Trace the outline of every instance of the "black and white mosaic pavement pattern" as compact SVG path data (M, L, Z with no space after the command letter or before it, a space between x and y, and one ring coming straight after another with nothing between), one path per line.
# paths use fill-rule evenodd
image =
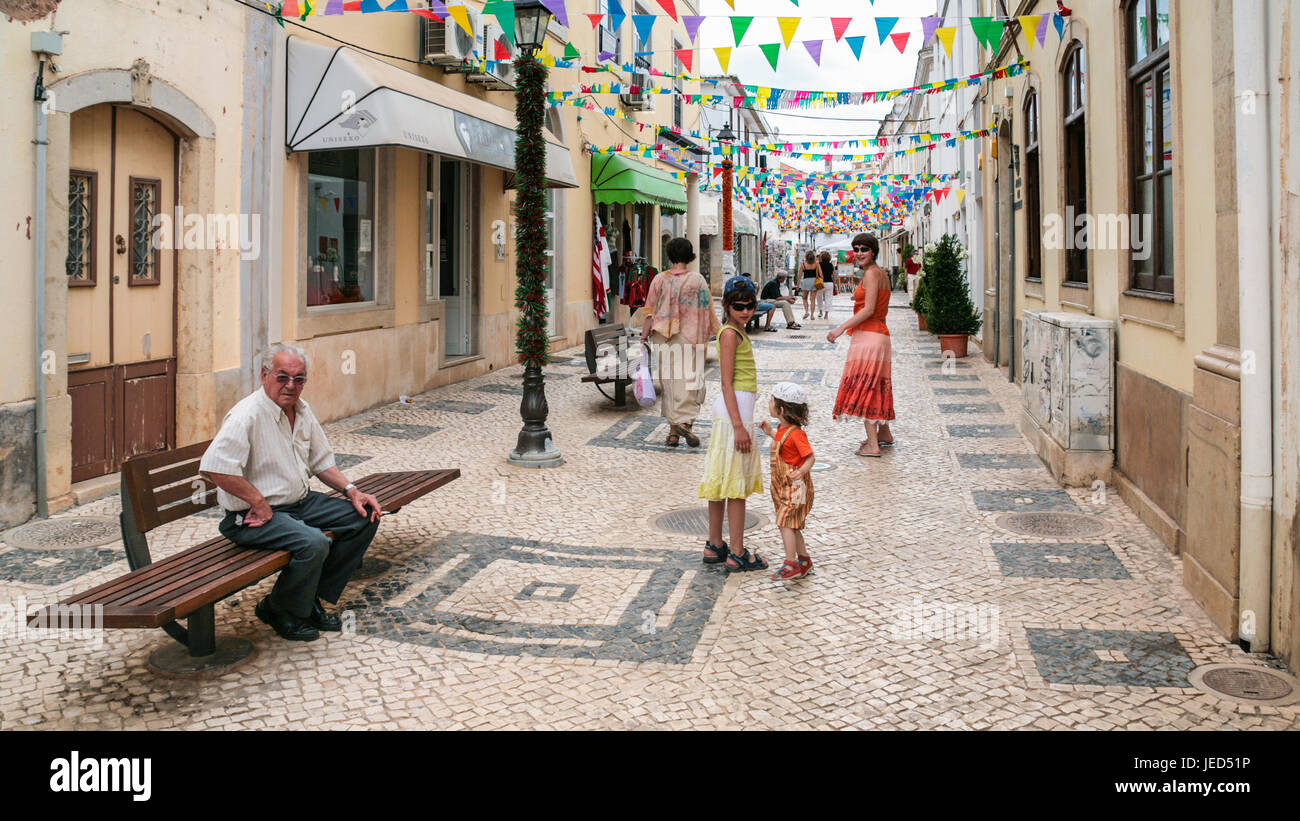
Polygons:
M1092 579L1129 580L1131 576L1113 551L1106 544L1020 543L995 543L991 545L1003 576L1010 577L1052 579Z
M1042 467L1042 463L1037 456L1030 454L1012 454L956 453L960 467L964 469L1038 469Z
M984 388L948 388L934 387L932 390L936 396L991 396L990 392Z
M358 632L406 643L503 656L540 656L683 664L689 662L726 581L726 570L701 566L698 551L674 552L661 550L578 546L469 533L455 533L397 560L394 569L339 604L356 614Z
M442 399L423 404L422 407L435 411L444 412L451 412L476 415L495 408L494 404L450 399Z
M982 511L1065 511L1078 512L1078 507L1074 501L1065 491L1057 489L1051 490L1018 489L1014 490L971 490L976 508Z
M1027 638L1039 673L1045 682L1062 684L1104 686L1190 687L1187 676L1195 664L1173 633L1160 631L1141 631L1027 628Z
M994 414L1001 413L1004 411L998 403L964 403L960 404L952 403L939 403L938 408L940 413L951 414Z
M930 373L926 375L931 382L979 382L979 375L973 374Z
M1020 434L1014 425L1004 424L984 425L965 424L961 425L947 425L949 437L966 438L1019 438Z
M669 453L703 453L707 451L709 436L711 432L711 419L699 418L693 423L692 430L702 441L700 448L691 448L682 440L678 447L670 447L665 444L668 431L667 421L662 417L636 415L619 419L586 443L591 446L619 448ZM769 449L771 440L760 431L756 431L758 446L765 451Z
M418 440L442 429L441 427L401 423L377 422L370 425L351 431L351 433L373 436L407 440Z
M35 550L20 548L11 548L0 554L0 579L42 586L56 586L125 559L126 555L122 548L97 547L54 550Z
M340 470L344 471L356 465L369 460L373 457L366 455L362 455L342 453L334 453L336 466Z

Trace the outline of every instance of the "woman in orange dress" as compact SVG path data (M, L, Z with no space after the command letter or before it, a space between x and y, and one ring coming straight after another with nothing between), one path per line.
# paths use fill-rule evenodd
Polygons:
M856 265L863 269L863 275L854 293L854 315L827 334L827 340L833 343L843 334L848 333L852 339L833 411L833 418L855 417L863 419L867 437L855 453L860 456L880 457L882 446L890 446L894 442L887 423L895 418L892 388L891 340L885 320L891 294L888 275L875 263L879 252L878 238L866 233L855 236L852 245Z

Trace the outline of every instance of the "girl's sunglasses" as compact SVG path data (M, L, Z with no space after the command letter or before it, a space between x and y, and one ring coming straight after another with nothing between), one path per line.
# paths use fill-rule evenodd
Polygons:
M756 302L737 302L732 304L732 309L739 311L755 310L756 306Z

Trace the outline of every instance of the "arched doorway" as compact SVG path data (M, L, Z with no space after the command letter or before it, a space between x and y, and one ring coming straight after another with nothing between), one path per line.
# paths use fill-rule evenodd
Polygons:
M68 288L67 311L68 393L72 403L71 480L76 482L114 472L126 458L175 446L176 347L176 247L181 227L172 225L178 202L178 136L143 109L108 103L77 110L70 115L68 149Z

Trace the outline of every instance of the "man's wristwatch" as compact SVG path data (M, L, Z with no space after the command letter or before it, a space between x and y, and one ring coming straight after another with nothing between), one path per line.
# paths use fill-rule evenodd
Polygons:
M354 483L348 483L342 491L346 494L357 487Z

